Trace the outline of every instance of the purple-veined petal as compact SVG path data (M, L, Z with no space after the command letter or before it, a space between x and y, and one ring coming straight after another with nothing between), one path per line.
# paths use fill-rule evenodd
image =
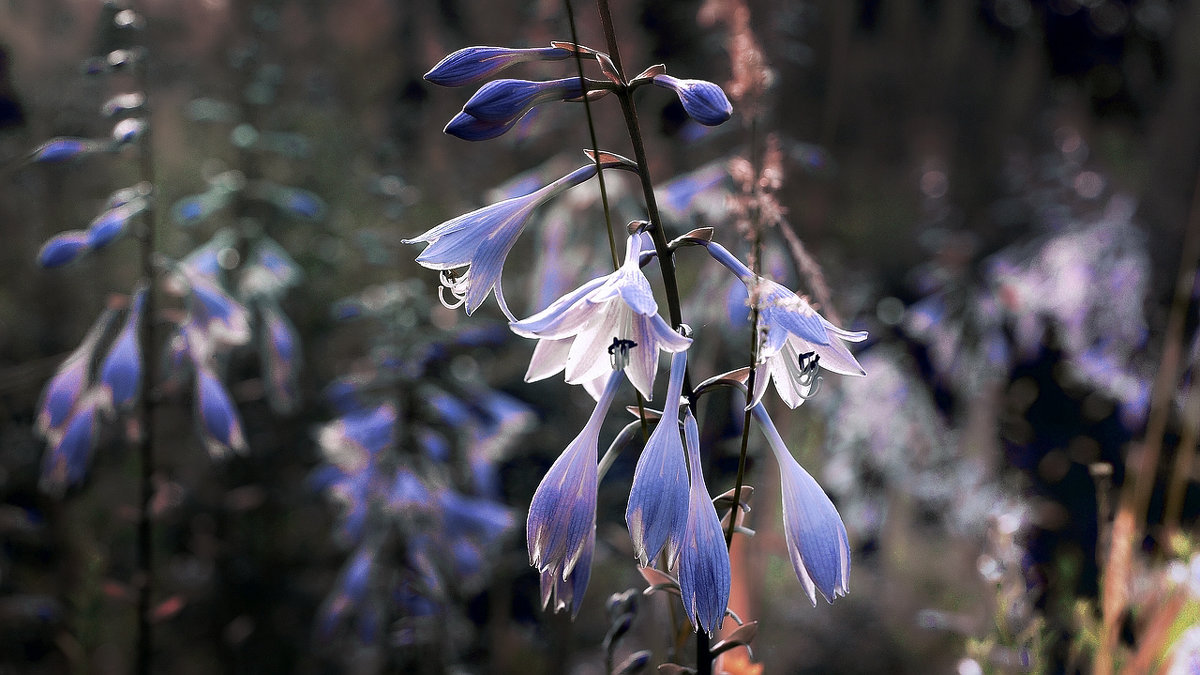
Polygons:
M88 251L90 238L86 231L78 230L72 230L63 232L46 241L39 252L37 260L40 266L46 268L60 267L76 260Z
M547 378L563 370L574 338L571 337L557 340L544 339L537 342L530 363L524 378L525 382L532 382Z
M569 610L572 619L577 617L590 576L590 571L595 545L595 526L593 522L591 535L586 538L583 550L577 563L568 574L560 575L549 569L541 572L541 591L543 608L550 606L554 612Z
M677 94L685 110L690 117L701 124L708 126L720 125L731 117L733 111L732 104L719 86L711 82L691 79L681 80L665 74L659 74L651 79L654 84L671 89Z
M721 627L727 608L731 584L730 561L719 519L704 482L699 455L699 434L695 419L689 408L684 417L685 443L691 480L687 523L678 558L679 581L685 610L696 631L705 630L710 636Z
M672 359L670 380L664 406L664 416L650 436L636 465L626 512L626 521L640 566L651 565L665 545L668 569L675 564L686 527L689 502L688 477L685 454L678 423L678 407L686 365L686 352L680 352Z
M518 335L529 338L555 340L572 335L586 322L587 317L583 316L581 321L576 312L571 310L586 296L606 282L607 277L600 277L589 281L570 293L561 297L545 309L523 320L510 323L510 328Z
M539 60L554 61L565 59L572 53L567 50L554 47L519 49L484 46L475 46L458 50L444 58L424 75L425 80L442 86L455 87L480 82L511 66L522 62Z

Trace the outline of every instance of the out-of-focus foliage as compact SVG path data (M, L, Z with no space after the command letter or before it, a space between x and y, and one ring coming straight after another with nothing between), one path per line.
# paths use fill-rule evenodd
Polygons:
M761 266L772 280L803 291L833 322L873 335L856 353L871 377L830 382L778 430L844 515L855 560L847 598L812 609L788 564L767 445L751 444L755 550L734 550L733 608L758 622L754 656L771 672L1074 672L1088 670L1102 642L1100 572L1131 446L1144 435L1200 153L1198 6L1165 0L1002 0L902 2L750 2L747 18L773 76L759 100L761 134L776 134L784 178L775 196L804 248L774 234ZM260 262L234 291L263 299L256 320L301 339L303 366L295 378L268 365L290 353L278 339L235 354L228 367L248 453L213 468L184 407L163 409L154 505L156 661L163 672L372 673L386 666L476 672L562 672L602 663L611 618L633 617L617 658L664 646L661 603L645 597L638 611L582 612L576 624L538 612L538 582L519 538L473 527L421 529L484 496L521 513L553 458L572 439L593 403L553 382L522 385L530 344L445 346L506 331L486 303L471 323L439 306L378 321L335 322L327 309L373 315L395 306L390 292L433 298L435 283L398 241L476 207L532 191L578 166L587 135L575 108L536 107L489 149L437 133L464 102L420 80L441 56L471 43L543 47L567 33L560 2L139 2L145 16L160 213L163 249L187 252L245 215L261 218L304 276L282 296L274 245L243 251ZM65 229L81 231L46 255L65 258L109 242L127 212L92 222L115 186L137 183L132 167L80 139L110 139L113 125L94 114L110 97L77 64L118 45L98 27L100 3L18 0L0 8L0 345L0 670L35 673L127 672L131 660L135 460L113 433L99 439L88 480L61 502L37 491L43 446L33 438L39 391L91 327L108 289L133 287L137 269L108 262L119 241L48 274L34 264L43 242ZM1172 400L1162 458L1118 636L1119 662L1182 669L1196 653L1195 526L1200 506L1188 438L1197 355L1195 292L1182 323L1184 377ZM691 122L678 99L659 89L638 99L669 226L736 231L737 155L748 143L735 118L715 130ZM535 215L508 258L503 285L515 314L526 317L585 280L611 270L595 186L582 185ZM740 81L728 57L741 39L723 1L696 3L613 2L625 58L717 82ZM384 466L359 499L355 475L324 447L329 421L354 412L320 396L327 384L346 374L405 372L403 392L376 392L354 404L368 411L390 402L404 422L389 450L437 467L419 489L397 466ZM622 518L627 494L601 483L590 602L642 583ZM685 312L696 326L746 312L736 286L700 264L685 279ZM500 444L469 384L485 383L531 407L537 427ZM406 535L384 547L348 532L355 506ZM733 474L738 428L700 428L703 442L722 441L711 472ZM617 222L641 217L633 181L609 183ZM636 459L627 452L610 469L611 485L629 485ZM561 63L522 63L521 78L561 77ZM579 4L581 42L601 43L599 28ZM451 585L442 574L479 564L492 570ZM313 485L317 475L349 507L337 512ZM617 116L597 118L601 139L619 138ZM750 337L728 330L722 348L745 349ZM732 367L718 349L690 357ZM428 622L431 600L452 619Z

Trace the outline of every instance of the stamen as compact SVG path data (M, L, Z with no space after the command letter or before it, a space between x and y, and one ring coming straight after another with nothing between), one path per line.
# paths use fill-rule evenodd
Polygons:
M454 270L441 270L440 275L441 285L438 290L439 299L444 306L450 309L455 309L461 306L466 302L466 298L469 288L470 281L469 268L459 268L463 270L460 275ZM457 301L451 305L444 297L444 292L448 288Z
M447 301L444 296L444 292L447 288L443 286L439 286L438 293L439 300L443 306L449 309L456 309L464 305L466 301L465 294L462 296L455 295L458 301L452 304Z
M632 348L637 346L637 343L631 340L618 338L614 337L612 343L607 350L610 357L610 363L613 370L622 370L629 364L629 353Z
M823 379L818 376L820 355L812 351L799 354L798 361L800 372L797 382L803 390L807 388L808 392L801 392L801 397L807 400L817 395Z

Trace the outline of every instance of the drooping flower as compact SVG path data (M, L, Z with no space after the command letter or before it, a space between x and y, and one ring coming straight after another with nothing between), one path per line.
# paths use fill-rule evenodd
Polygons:
M681 80L665 74L659 74L652 77L652 82L656 85L673 90L677 95L685 110L690 117L701 124L708 126L720 125L732 117L733 107L721 87L709 81L690 79Z
M758 403L765 392L768 380L773 380L780 397L793 409L816 392L818 366L842 375L861 376L866 373L842 341L858 342L866 339L868 333L847 331L833 325L817 313L807 301L780 284L756 275L725 248L714 242L708 242L706 246L711 256L730 270L743 282L758 311L759 338L757 371L751 405Z
M99 427L99 408L102 403L101 397L94 394L85 395L71 415L64 423L62 433L52 444L43 461L40 488L50 494L61 495L66 488L79 483L83 478L90 460Z
M377 551L372 546L365 544L358 548L340 573L335 592L326 601L320 611L317 622L320 635L325 638L330 637L341 622L361 609L368 595L369 584L376 562ZM371 638L374 632L373 628L365 628L372 623L369 617L360 617L360 632L366 633L363 638Z
M591 558L594 547L598 474L597 470L599 433L605 416L621 380L619 372L613 371L591 416L583 429L552 465L534 493L529 509L526 529L527 543L531 563L541 574L543 606L551 602L555 611L570 609L572 616L577 614L589 576Z
M299 403L299 381L300 349L299 336L287 317L271 299L259 302L262 331L260 337L260 359L264 369L267 399L273 410L280 414L288 414L295 410Z
M89 383L88 378L90 368L98 343L119 315L118 310L109 308L105 310L93 325L78 347L67 357L46 385L41 395L35 427L39 436L46 438L53 444L57 442L56 434L61 433L62 426L80 399Z
M135 401L141 386L142 358L138 335L140 321L147 290L144 285L134 293L126 323L114 341L99 368L99 390L103 397L103 408L107 410L117 410L128 409Z
M404 240L408 244L423 242L430 244L415 260L424 267L441 271L442 284L451 291L458 303L447 307L455 307L465 304L467 315L472 314L494 288L497 300L502 310L512 321L516 320L505 302L500 281L504 260L535 209L560 193L591 178L596 172L596 164L589 164L527 195L498 202L447 221L413 238ZM618 161L602 163L603 168L618 166Z
M185 281L188 300L189 323L193 325L204 335L206 340L216 345L225 346L235 346L245 344L251 337L249 314L245 307L222 289L213 278L195 272L181 265L181 275Z
M210 368L196 360L195 367L195 412L199 434L210 455L215 458L222 458L232 452L244 453L247 448L237 410L227 390Z
M565 369L566 382L573 384L585 384L595 396L595 384L610 367L625 370L632 384L647 399L651 399L660 350L677 353L686 349L692 341L674 331L657 312L658 308L649 283L640 268L639 261L644 248L650 248L649 235L640 232L628 238L625 262L617 271L589 282L557 300L544 310L524 320L511 322L510 327L519 335L540 340L525 377L527 382L542 379Z
M751 411L760 425L780 468L783 522L788 553L797 576L815 607L817 590L828 602L848 592L850 553L847 533L844 524L833 503L815 480L792 456L762 405L757 403Z
M679 551L688 517L689 496L686 458L678 423L678 409L687 359L686 349L675 354L672 360L667 396L664 403L664 415L647 441L636 466L626 513L626 521L640 565L649 566L666 546L667 568L673 567Z
M682 544L678 557L679 582L685 611L697 631L703 629L711 636L722 624L727 607L731 585L730 561L719 519L704 482L699 453L699 433L695 418L688 408L684 418L684 431L689 471L691 480L686 525Z
M424 79L432 83L448 87L454 87L480 82L515 64L531 61L554 61L566 59L572 53L568 50L556 47L531 48L523 49L483 46L474 46L455 51L444 58L424 75Z

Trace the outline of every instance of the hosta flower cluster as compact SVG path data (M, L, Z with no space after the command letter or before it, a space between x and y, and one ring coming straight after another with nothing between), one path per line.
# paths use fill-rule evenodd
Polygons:
M713 238L713 230L698 230L670 242L647 193L648 221L630 224L624 259L613 272L587 281L522 320L504 297L501 278L505 260L537 209L567 190L612 169L635 172L649 185L644 158L629 160L594 147L590 163L544 186L452 219L407 241L429 244L415 261L440 273L443 303L476 312L492 291L514 334L537 340L525 379L531 382L563 373L566 383L581 385L598 401L588 422L552 465L532 497L525 531L530 561L541 572L542 604L577 614L595 551L597 490L606 465L600 461L602 426L626 379L641 401L661 400L662 416L643 414L641 424L654 425L638 460L625 516L638 564L665 571L695 629L713 633L726 617L731 578L727 536L739 528L723 525L706 483L695 400L721 384L741 388L779 466L785 536L795 573L814 604L818 592L830 601L848 591L850 544L836 508L810 475L792 457L761 402L769 381L792 409L817 392L820 368L843 375L865 375L845 343L865 340L867 334L844 330L823 319L803 297L757 274ZM607 53L572 43L558 41L545 48L470 47L447 56L426 75L428 81L448 87L484 83L446 127L446 133L475 142L505 134L536 106L557 102L590 102L613 97L632 107L631 92L649 83L672 91L695 123L711 126L726 122L734 110L721 88L711 82L671 77L661 65L627 79ZM673 273L676 250L706 251L745 286L757 323L757 344L749 368L714 376L695 389L688 389L688 351L701 338L680 321ZM494 79L502 70L532 61L564 62L577 68L598 68L603 80L572 76L544 81ZM658 258L674 320L663 317L645 268ZM664 398L654 398L661 352L672 354L669 381Z
M89 461L105 430L120 428L114 421L128 421L129 436L136 439L139 423L148 423L133 409L146 396L153 402L188 388L198 437L214 458L248 449L234 398L222 380L222 369L233 351L254 343L260 353L265 395L276 412L289 413L298 406L299 336L279 305L285 293L301 280L300 269L279 243L264 235L249 239L226 227L182 259L174 260L154 250L154 213L161 197L151 179L111 192L85 229L64 231L46 240L36 259L43 268L67 267L127 239L138 239L143 277L128 297L115 299L46 385L38 409L36 429L50 447L43 463L42 487L56 494L83 480ZM139 159L144 178L150 178L149 120L144 93L137 91L115 94L100 107L102 115L116 120L108 138L56 137L42 144L28 156L31 163L103 161L102 155L132 155ZM208 192L184 198L173 207L176 222L191 227L213 217L237 196L269 203L285 215L308 220L322 218L325 204L309 192L260 180L248 181L236 170L213 176ZM89 75L144 67L145 50L137 47L112 51L107 56L87 62ZM121 10L113 23L128 30L142 21L131 10Z

